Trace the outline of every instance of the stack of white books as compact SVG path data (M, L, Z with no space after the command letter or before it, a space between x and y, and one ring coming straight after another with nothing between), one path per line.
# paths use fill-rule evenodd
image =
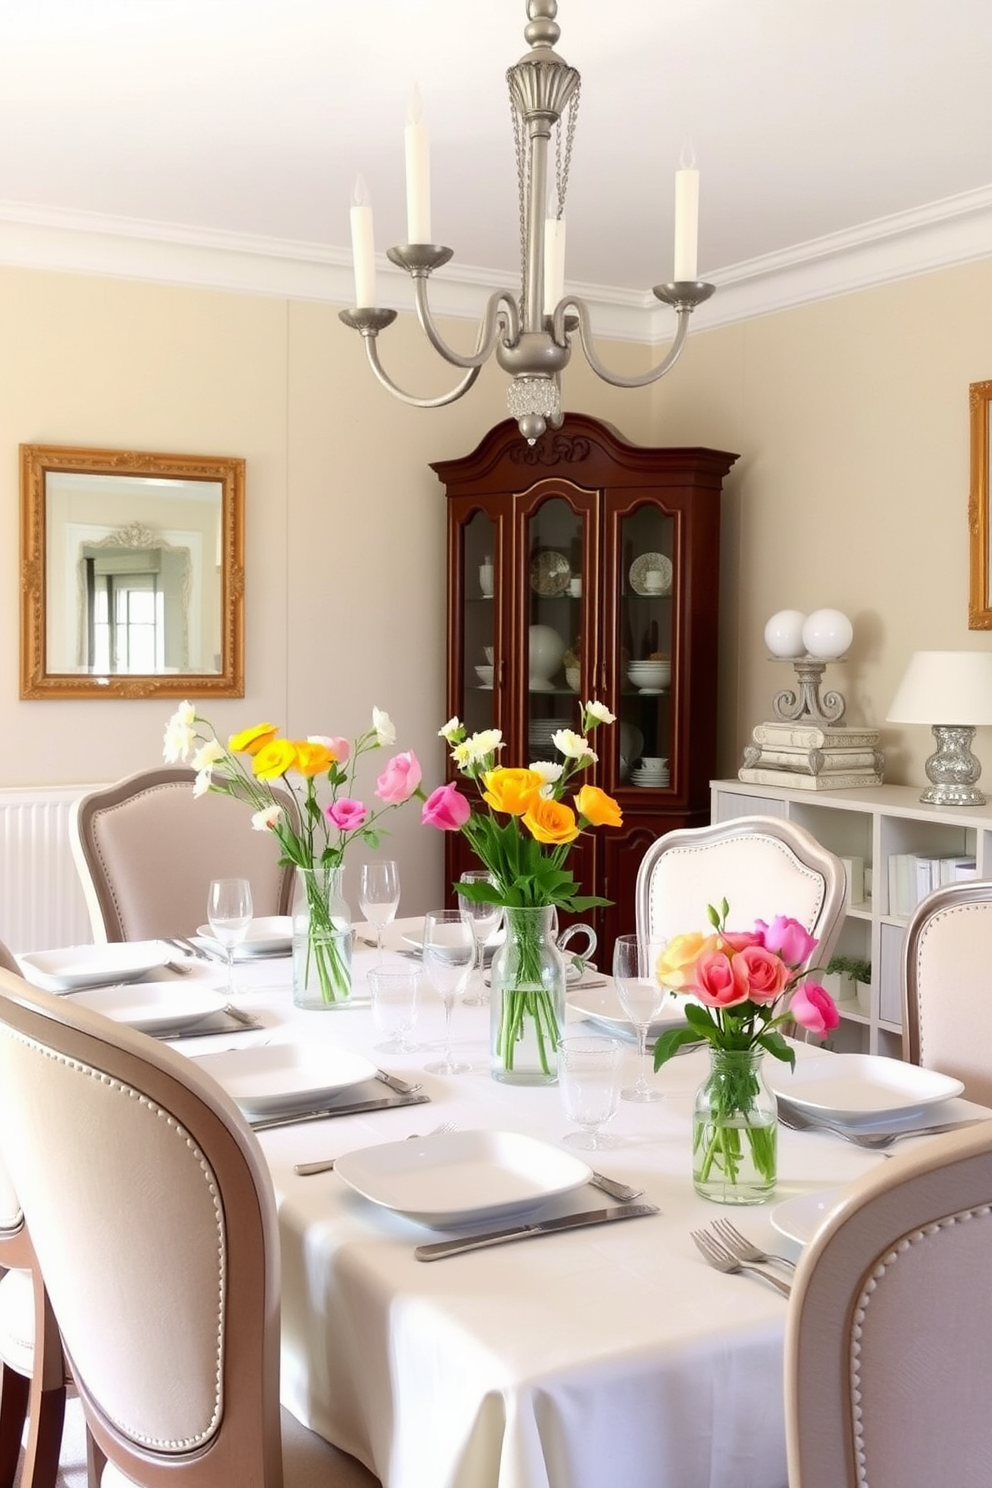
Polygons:
M760 724L753 729L753 743L745 747L743 767L738 772L740 780L750 783L816 791L874 786L883 783L884 757L877 747L880 732L876 730L798 722L773 721Z
M888 859L888 899L890 916L908 917L920 901L935 889L948 884L974 879L977 875L976 858L971 854L891 854Z

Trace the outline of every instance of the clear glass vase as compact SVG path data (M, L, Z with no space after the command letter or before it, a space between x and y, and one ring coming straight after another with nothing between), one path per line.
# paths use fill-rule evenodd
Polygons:
M348 1006L352 990L352 920L342 887L344 868L318 868L297 868L292 915L292 955L294 1003L299 1007L318 1010Z
M555 1084L558 1077L558 1043L563 1033L566 971L565 962L555 942L555 910L551 908L504 908L505 939L494 955L491 968L490 1006L491 1014L491 1075L500 1082L524 1084Z
M697 1092L693 1118L693 1179L696 1192L713 1202L744 1205L762 1203L774 1193L777 1174L777 1107L775 1097L765 1082L763 1068L764 1050L726 1050L710 1047L710 1074Z

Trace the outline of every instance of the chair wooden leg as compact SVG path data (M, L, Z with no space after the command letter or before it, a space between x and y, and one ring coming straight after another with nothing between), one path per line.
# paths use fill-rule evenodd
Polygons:
M24 1427L27 1416L30 1387L30 1379L4 1364L0 1364L0 1488L13 1488L21 1446Z
M65 1412L66 1390L64 1383L52 1390L33 1392L29 1410L28 1434L21 1483L23 1488L55 1488L59 1465Z

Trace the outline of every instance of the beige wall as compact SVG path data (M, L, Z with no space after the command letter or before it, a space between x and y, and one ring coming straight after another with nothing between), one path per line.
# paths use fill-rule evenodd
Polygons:
M466 454L504 413L504 379L490 367L467 398L447 409L419 412L393 401L374 382L355 339L327 305L0 268L0 521L4 533L0 621L8 643L0 649L0 785L107 780L158 761L168 701L18 701L17 445L22 441L245 456L247 463L247 686L244 700L211 704L209 716L223 734L266 717L292 733L356 733L375 704L387 708L433 784L443 764L436 730L444 720L444 501L429 461ZM636 443L709 445L741 453L724 503L721 771L734 774L751 727L768 714L772 693L792 678L787 665L765 659L763 623L778 608L840 607L856 624L850 660L826 674L848 696L850 721L880 724L907 658L913 649L984 647L988 639L967 629L968 383L992 376L992 259L704 334L704 310L678 368L654 389L631 393L604 388L578 361L566 374L566 405L605 418ZM421 832L412 809L395 817L395 847L408 888L402 907L414 913L441 893L439 843ZM382 341L387 368L417 392L445 386L410 320L401 320ZM890 780L916 780L931 743L928 729L884 729ZM603 354L620 370L645 365L645 349L612 345ZM992 781L992 730L978 737ZM448 329L467 346L472 332L463 324Z

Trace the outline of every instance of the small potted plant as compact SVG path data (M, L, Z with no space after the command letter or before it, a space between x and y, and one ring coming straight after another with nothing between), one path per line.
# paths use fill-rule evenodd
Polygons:
M831 957L826 969L828 975L837 974L854 983L854 991L860 1010L867 1014L870 1010L871 962L862 957L841 954Z

